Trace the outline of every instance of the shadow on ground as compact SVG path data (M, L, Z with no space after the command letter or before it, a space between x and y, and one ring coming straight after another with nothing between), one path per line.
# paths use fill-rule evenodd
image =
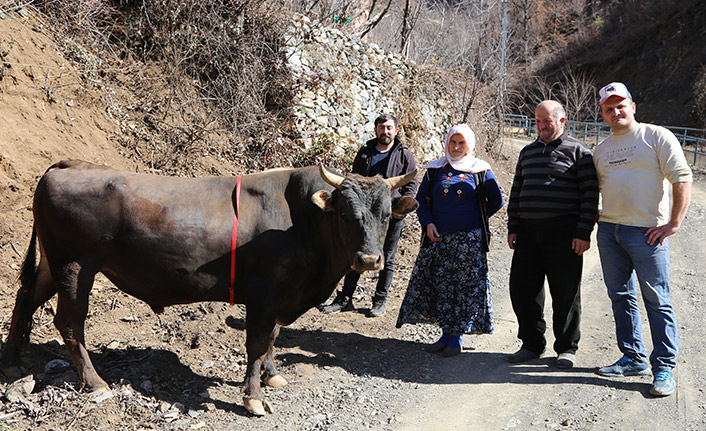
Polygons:
M276 343L279 348L278 362L285 366L295 363L308 363L318 367L337 366L354 375L366 375L422 384L474 384L497 383L536 384L574 383L612 387L616 389L633 391L645 389L633 381L608 379L596 374L595 369L578 367L568 370L560 370L553 366L554 357L545 357L523 364L511 364L507 362L507 353L481 352L465 348L459 356L447 358L424 351L425 344L390 338L377 338L355 333L341 333L322 331L305 331L283 328ZM312 353L312 356L286 351L293 348Z
M476 351L472 349L464 349L460 355L449 358L425 352L423 344L391 338L379 338L353 333L282 328L275 350L276 365L284 370L298 364L310 364L324 377L330 367L339 367L351 375L368 376L419 384L488 384L549 385L569 383L610 387L626 391L638 391L648 398L649 384L636 384L635 379L620 380L604 378L595 374L595 369L578 367L568 370L553 368L553 357L545 357L523 364L509 364L506 353ZM110 349L90 353L98 372L112 387L129 384L140 393L171 403L179 402L188 409L199 410L205 408L205 403L212 402L218 409L244 416L249 415L240 404L242 382L245 371L195 368L185 364L175 352L162 349ZM55 358L68 359L64 347L53 343L31 344L24 350L23 358L26 372L35 373L39 386L60 385L64 382L78 386L78 379L72 367L59 376L41 373L45 364ZM242 331L244 321L228 316L225 324L233 331ZM210 397L207 392L211 387L227 393L229 402ZM212 357L211 352L204 351L204 359Z

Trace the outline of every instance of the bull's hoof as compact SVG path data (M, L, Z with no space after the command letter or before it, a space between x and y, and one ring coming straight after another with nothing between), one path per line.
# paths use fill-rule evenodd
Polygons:
M270 403L266 400L259 400L247 397L243 397L243 404L247 411L254 415L259 416L263 416L267 413L273 413L273 409Z
M106 393L111 392L111 391L110 387L106 385L107 386L101 386L93 388L87 388L90 392L92 396L96 397Z
M97 378L99 379L82 382L81 388L86 391L90 393L99 395L103 393L108 392L111 390L109 385L101 379Z
M262 382L267 386L274 388L279 388L284 386L288 384L287 380L283 377L280 375L275 375L271 377L263 380Z

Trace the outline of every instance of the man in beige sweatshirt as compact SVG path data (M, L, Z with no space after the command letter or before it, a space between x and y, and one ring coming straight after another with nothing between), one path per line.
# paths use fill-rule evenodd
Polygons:
M623 376L648 374L651 366L654 379L649 392L657 397L673 394L675 384L672 371L675 367L678 348L677 322L670 298L669 275L669 251L667 237L676 233L685 217L690 201L692 174L677 138L666 128L635 121L636 106L625 84L615 82L603 87L599 93L602 119L611 127L612 134L597 146L593 155L602 199L597 238L604 280L612 303L618 346L624 356L613 364L599 369L598 374L605 376ZM636 292L637 279L648 315L653 348L648 360L642 337L641 321ZM670 185L674 201L670 211L669 192Z

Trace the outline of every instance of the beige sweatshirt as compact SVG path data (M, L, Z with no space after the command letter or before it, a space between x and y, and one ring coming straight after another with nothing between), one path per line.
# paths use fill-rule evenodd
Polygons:
M611 135L595 148L593 157L598 176L601 199L600 221L633 226L650 227L666 224L670 217L669 194L670 184L678 182L692 182L693 177L679 142L672 132L662 127L640 122L637 127L625 135Z

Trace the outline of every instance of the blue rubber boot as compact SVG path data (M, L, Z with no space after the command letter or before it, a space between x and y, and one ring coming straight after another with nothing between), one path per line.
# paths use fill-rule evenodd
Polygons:
M448 344L446 346L443 350L441 354L445 357L450 357L455 356L461 353L462 337L459 335L452 334L449 338Z
M445 331L444 331L440 339L436 342L432 344L427 346L426 351L432 353L436 353L440 352L445 349L449 341L450 337L450 333Z

